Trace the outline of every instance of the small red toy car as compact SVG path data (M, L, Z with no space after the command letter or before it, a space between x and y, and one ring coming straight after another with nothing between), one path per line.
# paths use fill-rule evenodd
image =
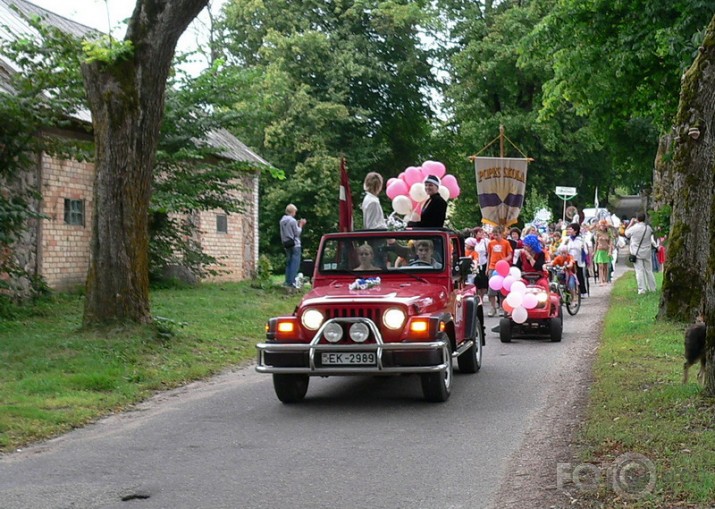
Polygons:
M271 318L267 324L267 341L258 345L258 373L272 373L276 396L284 403L299 402L305 397L311 376L377 375L414 373L420 375L425 400L440 402L447 400L452 390L453 362L455 357L461 372L475 373L480 369L485 341L482 305L473 285L465 284L473 259L463 256L463 240L449 229L407 229L400 231L377 230L327 234L321 240L313 276L313 289L302 298L293 315Z
M501 343L509 343L514 336L525 337L548 336L552 342L560 342L562 338L563 326L563 312L559 294L535 283L545 275L541 273L522 273L522 279L526 280L527 284L526 292L536 295L537 307L527 310L527 320L522 323L517 323L510 317L501 318L499 324L499 335Z

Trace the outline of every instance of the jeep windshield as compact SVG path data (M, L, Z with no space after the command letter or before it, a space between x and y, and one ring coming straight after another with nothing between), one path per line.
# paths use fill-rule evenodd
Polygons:
M341 273L359 274L364 273L366 277L395 272L434 272L441 271L446 257L443 237L424 233L414 232L414 234L397 236L393 238L384 235L344 237L326 239L318 263L319 271L324 274Z

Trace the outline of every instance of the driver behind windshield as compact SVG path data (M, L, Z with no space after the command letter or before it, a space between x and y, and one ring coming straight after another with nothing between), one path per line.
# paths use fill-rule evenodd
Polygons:
M535 284L548 290L548 281L544 270L545 258L545 254L538 236L534 234L528 234L523 239L523 249L517 262L516 266L520 268L523 273L538 273L542 275Z
M441 268L441 264L433 258L434 250L434 243L430 240L417 240L415 243L415 249L417 257L412 261L410 262L410 266L430 266L436 268Z

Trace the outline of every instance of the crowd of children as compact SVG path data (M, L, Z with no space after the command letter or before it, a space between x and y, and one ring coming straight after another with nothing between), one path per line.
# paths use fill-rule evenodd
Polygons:
M474 259L474 283L481 298L488 295L490 306L486 314L494 317L498 312L498 292L489 289L488 281L495 269L497 262L504 260L527 271L543 271L548 267L562 267L567 274L572 273L577 275L579 290L583 298L587 296L589 291L589 277L597 278L598 285L602 286L610 284L618 250L623 244L622 234L609 218L602 218L587 224L572 223L567 225L560 223L544 229L528 224L522 229L513 227L506 231L504 227L478 227L465 232L467 236L465 241L466 255Z

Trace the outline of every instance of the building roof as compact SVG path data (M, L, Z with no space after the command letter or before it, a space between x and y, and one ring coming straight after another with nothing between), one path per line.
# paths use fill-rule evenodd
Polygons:
M48 24L68 33L80 38L99 36L101 32L71 20L35 5L25 0L0 0L0 39L8 40L23 34L30 35L38 35L17 11L28 17L39 16ZM211 147L221 150L224 157L231 160L266 165L271 165L251 150L227 130L219 129L208 133L206 141ZM10 81L10 75L18 70L14 63L6 60L0 56L0 93L14 93ZM91 122L91 117L88 111L81 111L72 116L85 122Z

